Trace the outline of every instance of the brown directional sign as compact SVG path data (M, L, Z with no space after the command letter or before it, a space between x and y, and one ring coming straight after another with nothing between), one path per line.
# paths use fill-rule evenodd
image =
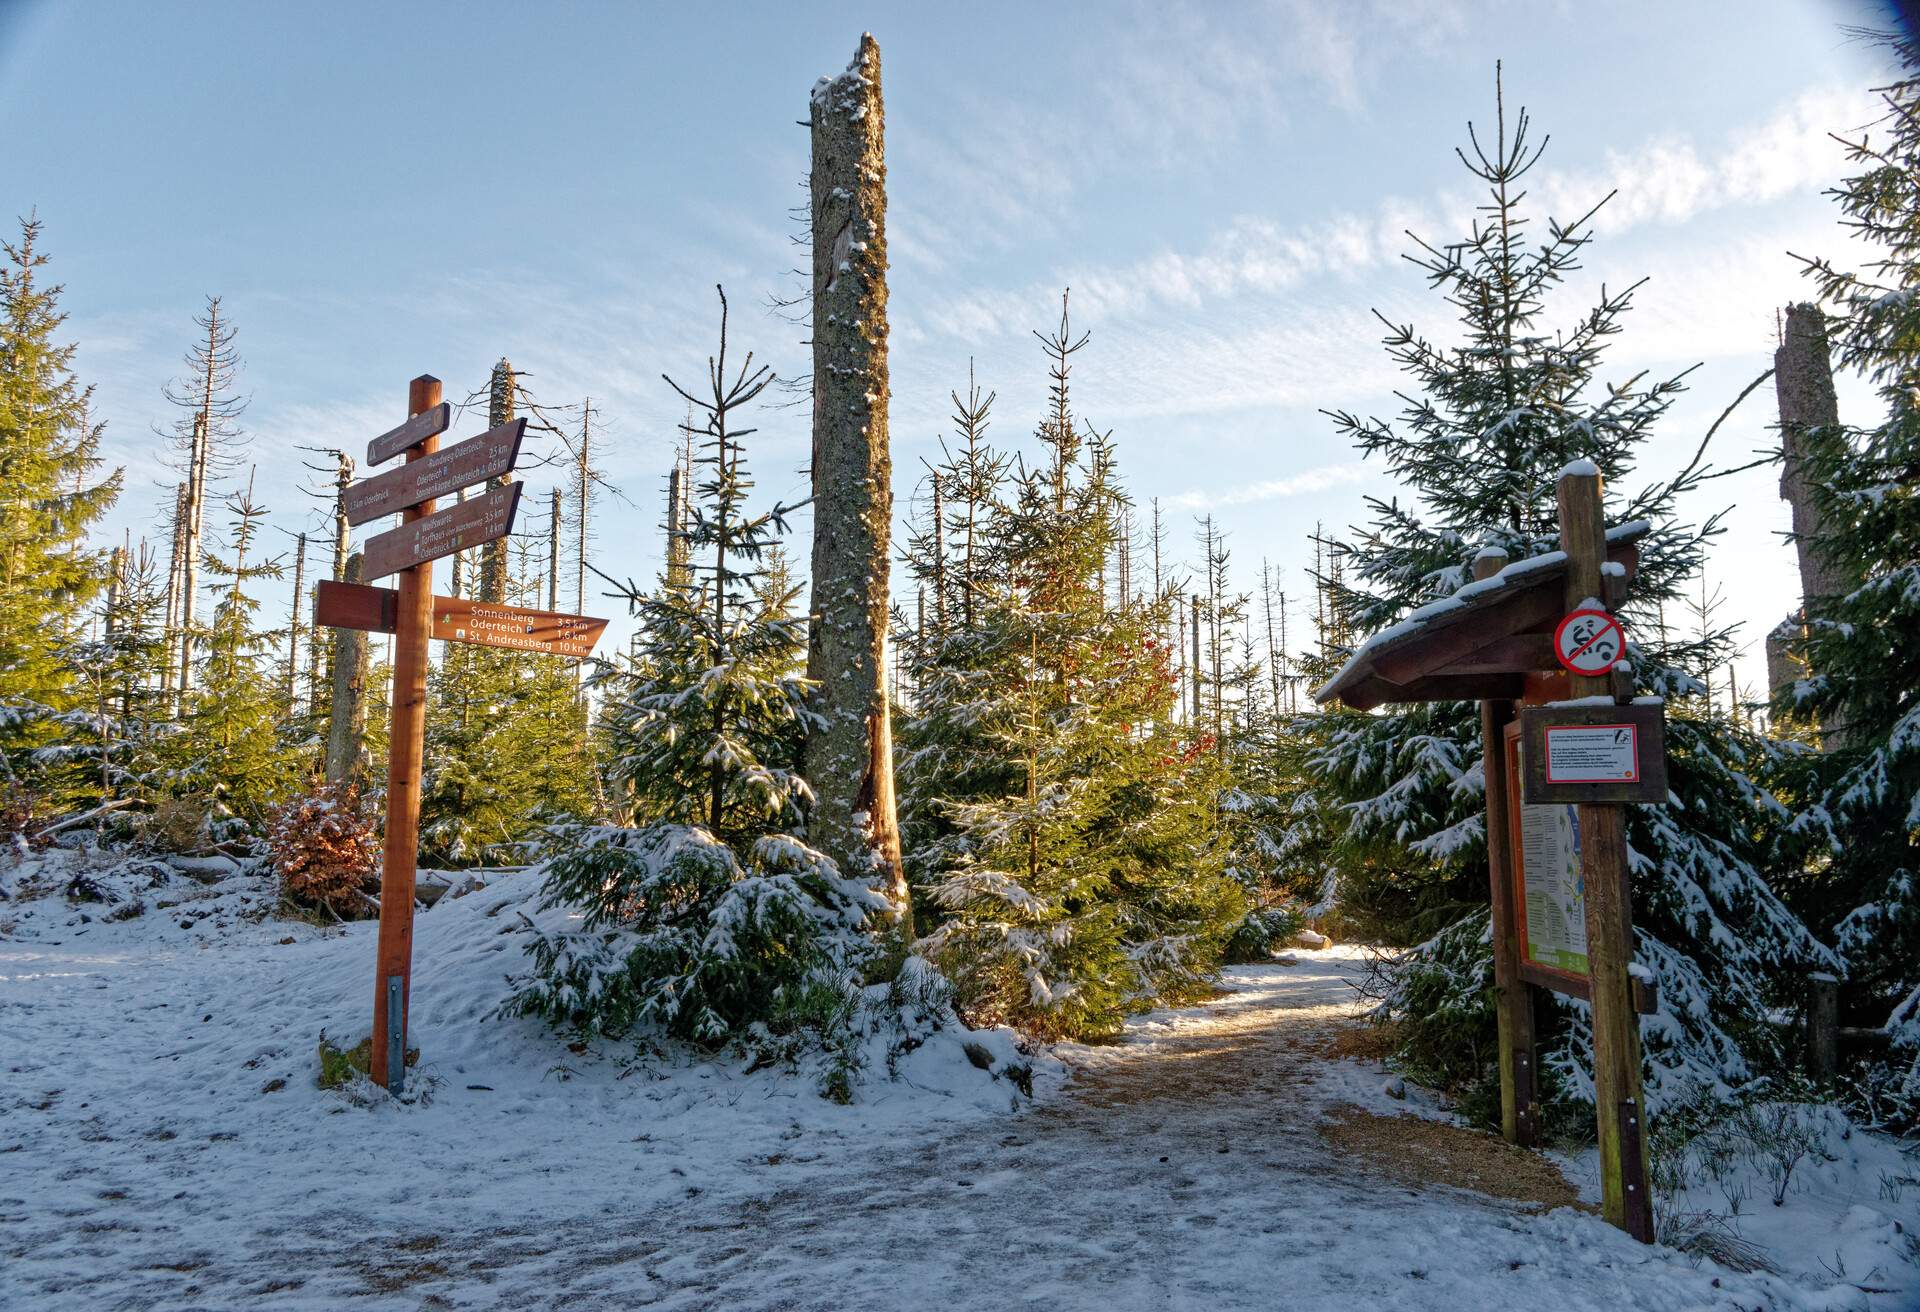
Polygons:
M427 438L444 432L449 425L451 412L449 403L441 402L372 440L368 448L368 460L370 464L379 464L401 453Z
M588 657L608 623L606 619L481 602L468 598L434 597L430 636L441 640L570 657ZM395 589L323 580L317 587L315 625L391 633L396 630L397 596Z
M369 579L382 577L510 534L523 485L516 482L490 489L485 495L413 521L369 539L364 547L364 573Z
M349 487L342 499L348 522L355 525L411 507L508 472L516 461L527 421L522 417Z
M316 589L314 622L316 626L352 629L384 633L395 633L397 622L397 593L394 589L322 579Z
M609 622L605 619L476 601L469 598L435 597L431 633L434 638L516 650L575 657L587 657Z

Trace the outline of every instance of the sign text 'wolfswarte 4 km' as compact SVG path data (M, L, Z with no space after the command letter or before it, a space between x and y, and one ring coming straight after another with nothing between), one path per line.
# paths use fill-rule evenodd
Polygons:
M429 638L573 658L589 656L607 620L432 594L432 561L510 535L522 488L517 482L491 488L483 495L436 513L433 499L508 473L517 459L527 421L513 420L440 451L437 441L452 419L438 379L422 375L410 384L408 419L369 444L368 459L376 464L405 452L406 464L344 489L341 509L352 525L399 512L401 525L369 539L363 551L366 577L398 576L394 588L326 581L315 592L315 625L394 634L386 819L371 1065L373 1080L398 1093L404 1079Z

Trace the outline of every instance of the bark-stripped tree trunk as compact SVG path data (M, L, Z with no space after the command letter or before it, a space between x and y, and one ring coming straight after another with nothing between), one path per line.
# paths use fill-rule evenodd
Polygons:
M325 758L325 777L330 784L361 783L364 750L367 667L367 637L364 631L349 629L333 629L331 699ZM342 571L348 582L360 582L363 558L357 552L350 557Z
M204 412L194 418L185 518L179 620L181 635L177 683L183 697L190 688L194 637L196 595L199 582L204 503L207 482L208 430L206 416Z
M845 73L817 83L811 98L812 337L814 350L812 471L814 530L809 676L817 682L811 706L820 719L810 730L806 750L807 775L816 795L809 837L849 875L868 880L891 901L897 924L911 933L911 906L900 853L884 663L888 620L891 471L887 421L889 394L885 214L884 117L879 49L869 33Z
M1803 599L1800 622L1823 601L1850 593L1860 582L1845 567L1829 559L1822 549L1823 524L1803 467L1800 436L1805 429L1839 424L1839 417L1824 312L1815 304L1798 304L1787 307L1783 340L1775 355L1775 378L1782 447L1781 497L1789 503ZM1770 680L1805 676L1791 657L1773 661L1770 641ZM1838 726L1831 719L1821 727L1824 746L1838 746Z
M484 602L505 603L507 596L509 567L508 538L499 538L482 545L478 598ZM508 360L503 356L494 366L490 380L488 422L489 430L514 420L516 411L516 375ZM491 486L504 486L515 481L510 473L491 479Z
M177 486L173 513L171 549L166 599L163 658L160 684L164 703L170 710L173 705L181 615L181 593L184 583L188 487L184 482Z
M307 546L307 535L303 532L298 535L293 576L291 614L288 629L288 658L284 681L283 698L287 715L291 715L295 705L300 644L304 626L302 622Z
M547 608L551 611L558 611L562 518L561 490L556 486L551 492L551 500Z
M689 565L686 538L686 514L687 498L685 485L686 473L677 463L669 476L665 527L665 583L672 588L685 587L689 581Z

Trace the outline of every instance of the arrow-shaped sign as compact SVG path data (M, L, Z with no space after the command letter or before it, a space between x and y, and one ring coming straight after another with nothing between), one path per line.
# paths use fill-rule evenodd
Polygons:
M518 418L454 445L349 486L341 500L349 523L354 525L397 512L511 471L520 449L527 420Z
M382 577L510 534L523 484L517 482L492 488L482 496L413 521L368 539L364 549L364 573L367 578Z
M439 640L572 657L587 657L608 625L606 619L441 596L434 597L430 636ZM316 626L394 633L397 620L397 592L390 588L324 580L318 584L314 617Z
M405 422L372 440L368 448L368 460L371 465L381 463L419 443L446 430L450 422L450 403L442 402L410 418Z

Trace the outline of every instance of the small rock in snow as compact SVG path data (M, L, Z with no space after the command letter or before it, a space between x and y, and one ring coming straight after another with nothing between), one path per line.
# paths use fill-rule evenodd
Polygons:
M1403 1100L1406 1095L1405 1083L1401 1077L1395 1075L1390 1077L1384 1084L1382 1090L1388 1097L1398 1100Z

